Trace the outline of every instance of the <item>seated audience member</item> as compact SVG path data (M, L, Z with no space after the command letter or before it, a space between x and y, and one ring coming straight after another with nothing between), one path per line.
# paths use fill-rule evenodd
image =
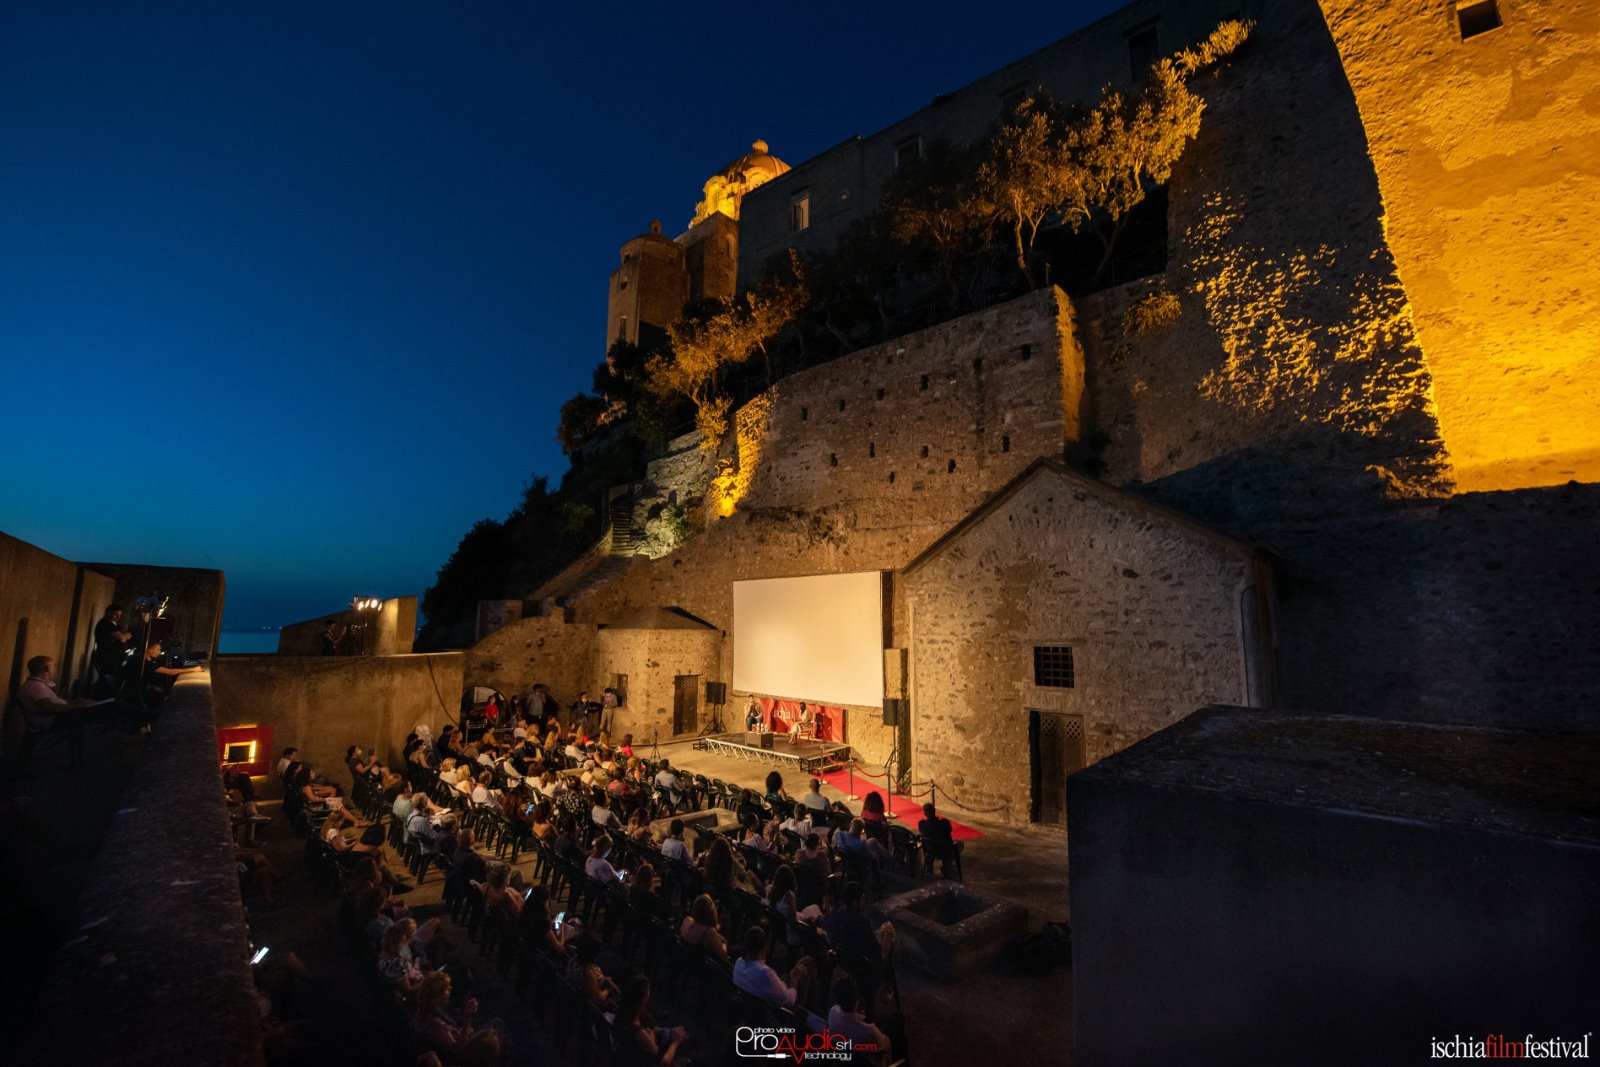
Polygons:
M689 862L690 858L687 846L684 840L684 824L682 820L675 818L670 822L667 838L661 843L660 850L663 856L669 859L684 862Z
M414 809L413 788L409 781L402 781L398 795L395 799L391 809L392 814L404 821L408 819Z
M298 749L293 746L287 746L284 750L276 765L276 773L280 778L284 778L290 765L298 761Z
M478 775L475 785L472 790L471 799L474 804L481 806L489 806L497 799L499 791L491 789L494 779L493 771L484 770Z
M949 819L937 814L935 805L930 802L923 805L923 819L919 821L918 831L923 843L925 870L931 872L933 861L940 860L943 877L950 877L953 862L961 847L953 840L953 826Z
M523 902L523 890L520 886L520 877L513 883L513 872L507 864L495 863L489 868L487 881L484 886L484 902L486 913L496 914L506 921L515 923L519 917Z
M436 842L437 833L432 818L438 811L437 807L430 802L425 794L414 794L414 809L406 823L406 831L409 839L416 841L424 853L433 853L437 851Z
M832 863L829 849L819 833L814 831L806 835L802 849L796 854L794 862L798 866L808 868L825 880L832 874Z
M84 746L83 735L85 710L97 702L84 699L65 700L56 692L54 674L54 658L40 654L27 660L28 677L16 691L16 699L30 733L61 732L67 737L70 767L75 768L82 766Z
M561 930L556 931L549 908L549 895L547 887L536 883L530 890L521 910L519 921L519 937L524 951L535 950L543 951L554 957L561 957L568 942L579 934L580 927L573 923L564 924Z
M530 817L533 836L542 841L549 842L555 838L557 832L554 820L554 808L549 799L541 797L536 803Z
M241 876L249 878L260 892L264 904L269 908L275 908L277 904L274 895L274 889L278 876L265 853L258 849L235 844L235 857Z
M609 890L617 888L620 880L616 871L609 860L613 844L609 834L603 832L596 835L592 847L592 851L585 864L585 872L590 879L601 884Z
M875 873L880 866L888 863L892 857L885 845L868 835L866 825L861 818L852 819L849 830L840 830L834 835L833 844L843 858L860 860L866 864L870 872Z
M698 945L708 954L720 961L727 962L728 956L727 943L720 932L718 911L714 899L708 894L701 894L692 901L689 915L685 917L679 928L679 937L687 945Z
M662 791L672 807L676 808L681 801L684 793L684 785L681 778L672 768L668 759L663 758L654 780L655 786Z
M785 811L792 805L793 801L784 788L782 776L779 771L773 770L767 776L765 782L765 799L768 805L775 811Z
M628 821L626 832L630 839L643 843L651 843L653 839L650 822L649 812L646 806L642 805L635 809Z
M423 977L422 967L412 952L411 943L417 931L417 923L408 917L394 922L384 931L377 963L378 971L394 990L408 996L415 993Z
M687 1031L681 1026L672 1028L657 1026L650 1010L650 980L644 974L634 974L623 985L613 1023L612 1045L625 1056L624 1062L669 1065L675 1062L679 1048L687 1038Z
M881 961L880 940L863 910L864 890L859 882L849 882L844 889L841 902L822 917L818 924L827 936L831 947L837 952L875 964Z
M822 781L814 777L809 784L809 790L799 801L811 812L817 814L826 814L829 810L829 801L821 793Z
M477 998L468 998L458 1017L449 1007L451 979L448 974L436 972L424 978L418 989L412 1028L420 1044L438 1055L443 1063L465 1067L495 1067L500 1063L506 1040L503 1026L498 1020L479 1026L475 1023L478 1007Z
M835 982L833 990L834 1005L827 1016L827 1028L829 1032L849 1039L857 1050L864 1051L869 1045L878 1052L872 1061L880 1066L889 1062L892 1051L890 1038L879 1028L866 1021L861 1011L859 991L855 981L846 973Z
M744 992L775 1007L803 1006L808 986L814 975L815 964L808 956L795 963L790 973L793 985L786 983L766 961L769 934L759 924L755 924L745 933L744 952L733 968L733 985Z
M868 826L869 832L875 827L882 827L887 825L886 811L882 794L872 790L865 796L860 817Z
M604 829L622 829L622 825L615 813L611 810L609 797L602 791L597 790L591 810L591 820L595 825Z
M645 862L633 873L628 890L628 899L635 913L666 922L671 918L671 909L669 903L658 893L656 871L652 864Z
M566 972L567 983L590 1003L603 1010L610 1007L618 993L618 988L612 980L606 976L596 961L601 941L592 933L583 933L577 939L574 953Z
M812 825L805 805L796 802L790 816L780 824L780 829L796 834L803 839L807 835L811 833Z

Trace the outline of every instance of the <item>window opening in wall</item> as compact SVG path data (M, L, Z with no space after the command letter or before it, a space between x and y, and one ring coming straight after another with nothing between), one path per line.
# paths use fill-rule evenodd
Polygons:
M1002 453L1009 453L1011 445L1009 435L1003 435L1001 443L1002 445Z
M614 674L613 687L616 692L619 704L625 704L628 690L628 675L624 673Z
M885 391L882 387L876 390L876 398L881 401L885 398Z
M1457 16L1462 41L1503 26L1496 0L1457 0Z
M1066 778L1086 765L1085 739L1082 716L1029 709L1029 734L1031 791L1030 818L1032 822L1061 825L1066 823Z
M876 453L875 446L875 442L869 442L869 458L875 458Z
M809 228L810 223L809 219L810 195L808 190L804 190L791 196L789 216L791 232L800 232Z
M1023 344L1020 348L1020 361L1027 362L1031 360L1031 344Z
M929 375L921 375L920 388L926 391L929 387Z
M841 398L838 403L838 408L841 412L846 410L846 400L843 398Z
M897 143L895 149L895 166L897 170L920 159L920 153L921 143L920 136L912 136Z
M956 461L953 459L949 459L947 466L947 473L954 473L956 469Z
M1159 44L1157 28L1157 22L1152 20L1128 31L1126 35L1131 76L1136 81L1142 79L1159 57Z
M626 339L627 331L627 316L620 316L618 324L617 340L621 341Z
M808 408L803 406L800 410L800 417L801 421L808 421Z
M830 455L830 466L834 467L838 467L838 458L836 453Z
M1035 646L1033 650L1034 676L1034 685L1039 687L1074 688L1074 664L1071 646Z
M975 372L981 374L983 369L983 359L980 357L974 359L972 364Z
M891 471L888 476L888 480L889 484L894 484L896 477L895 472Z
M921 448L921 458L928 458L930 453L930 449L928 445L923 445Z

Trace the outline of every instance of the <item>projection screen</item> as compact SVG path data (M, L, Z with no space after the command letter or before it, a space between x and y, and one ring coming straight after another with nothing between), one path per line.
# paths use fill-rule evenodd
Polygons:
M733 688L742 692L835 704L881 707L883 696L883 613L881 572L870 572L733 582L734 632Z

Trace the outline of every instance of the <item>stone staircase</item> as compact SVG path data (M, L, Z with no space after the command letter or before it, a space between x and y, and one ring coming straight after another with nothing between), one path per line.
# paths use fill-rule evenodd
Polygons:
M637 553L638 538L632 525L633 507L631 494L622 493L612 499L609 505L608 523L610 536L610 546L608 555L612 557L631 557Z

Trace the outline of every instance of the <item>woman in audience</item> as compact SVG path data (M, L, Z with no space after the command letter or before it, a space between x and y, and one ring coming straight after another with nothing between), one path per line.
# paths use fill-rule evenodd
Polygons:
M633 747L633 734L627 733L623 737L618 750L623 756L631 759L635 755Z
M560 931L555 930L549 907L549 892L543 884L535 884L530 890L522 908L519 920L519 935L524 951L541 950L555 956L563 955L567 942L577 935L579 928L576 924L564 924Z
M554 808L549 799L542 797L536 801L531 817L531 824L533 836L541 841L552 842L557 834L554 818Z
M879 1067L890 1062L892 1047L891 1040L884 1032L865 1020L859 1008L859 993L856 981L847 972L835 982L833 989L834 1006L830 1009L827 1019L827 1028L829 1032L849 1039L856 1046L873 1045L879 1052L869 1062Z
M792 923L799 919L796 901L796 880L793 868L788 864L781 864L775 872L765 898L767 904L787 921Z
M394 990L408 998L415 992L423 978L423 972L411 949L411 942L417 931L417 925L413 919L405 918L394 922L383 934L377 965L378 971Z
M883 827L887 825L887 821L883 795L875 791L871 791L865 796L860 817L869 826Z
M628 838L642 843L653 844L653 835L651 830L648 806L641 804L633 812L628 821L626 832Z
M708 885L715 894L729 896L733 888L739 888L757 895L763 894L764 889L759 879L745 867L742 859L735 855L726 838L718 836L713 840L710 847L701 857L701 868Z
M740 841L741 845L761 851L770 851L770 844L763 832L759 820L752 815L745 820Z
M645 975L636 974L627 980L620 997L613 1025L613 1046L623 1054L625 1062L670 1065L675 1061L679 1049L687 1037L687 1031L682 1027L658 1027L650 1010L650 981Z
M670 919L671 910L669 904L657 891L656 873L652 864L645 862L634 872L628 892L629 902L635 913L664 921Z
M483 888L486 913L500 916L505 921L515 923L519 917L522 905L522 893L510 885L511 869L507 864L495 863L490 867L487 880Z
M690 913L680 925L679 937L685 944L698 945L707 953L725 964L728 960L727 944L719 929L719 918L716 903L709 894L701 894L695 898L691 905Z
M765 813L764 805L757 799L753 791L747 789L741 791L741 796L735 808L735 815L741 826L752 815L759 819L764 817Z
M600 944L599 939L592 933L582 933L577 939L573 957L568 966L566 977L568 984L595 1007L604 1010L612 1008L619 991L614 982L606 976L596 961Z
M503 1029L497 1020L480 1027L474 1026L478 1007L476 998L469 998L463 1006L459 1018L448 1008L452 981L447 974L435 972L422 981L417 993L413 1030L421 1044L438 1054L445 1063L474 1067L496 1067L500 1062L504 1042Z
M784 789L782 775L776 770L772 770L767 776L765 782L765 798L767 803L775 811L786 811L794 802Z
M802 848L795 858L796 865L808 868L823 879L830 877L832 872L832 863L829 850L820 833L814 831L806 835Z

